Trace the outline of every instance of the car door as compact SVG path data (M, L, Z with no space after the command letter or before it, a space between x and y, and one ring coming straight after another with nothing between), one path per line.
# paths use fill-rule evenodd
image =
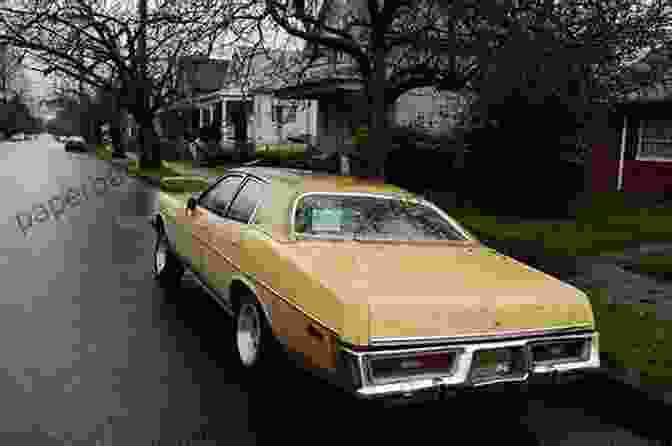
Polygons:
M208 228L216 219L218 215L225 215L232 200L239 188L243 180L244 176L240 174L226 175L214 185L206 191L198 198L196 208L187 218L187 224L190 240L194 249L198 249L198 261L192 265L196 272L205 278L205 260L207 251L211 248L210 233Z
M204 252L204 273L210 286L216 290L220 296L228 302L230 285L234 275L241 271L240 262L241 258L240 249L241 236L245 230L253 215L261 196L264 183L260 180L253 177L248 177L236 195L225 215L213 215L208 227L209 235L209 249Z

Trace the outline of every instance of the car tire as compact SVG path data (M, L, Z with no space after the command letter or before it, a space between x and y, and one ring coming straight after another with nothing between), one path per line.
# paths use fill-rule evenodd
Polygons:
M170 289L178 287L184 273L184 268L176 257L171 251L169 247L168 240L164 232L160 230L157 235L153 259L153 269L155 278L163 288Z
M256 377L271 364L277 365L278 355L280 351L279 345L272 332L261 306L252 294L246 294L241 297L235 310L233 328L233 347L236 363L246 378Z

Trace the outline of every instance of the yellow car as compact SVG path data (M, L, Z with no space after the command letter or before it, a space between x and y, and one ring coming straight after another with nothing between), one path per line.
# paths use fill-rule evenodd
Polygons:
M598 335L588 296L575 288L483 245L437 206L397 187L377 181L296 170L250 167L230 170L197 196L161 194L159 211L153 221L157 234L154 273L163 286L176 286L187 267L199 281L235 319L233 341L241 366L250 373L260 371L278 351L299 359L301 365L359 398L406 402L438 398L454 389L483 387L497 383L521 384L538 375L557 376L599 366Z

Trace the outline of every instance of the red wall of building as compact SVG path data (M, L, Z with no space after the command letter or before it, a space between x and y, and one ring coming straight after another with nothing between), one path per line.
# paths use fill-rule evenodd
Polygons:
M613 150L608 144L594 145L591 149L591 170L592 192L605 192L617 190L618 166L618 152Z
M623 176L623 190L627 192L644 192L655 193L672 192L672 162L663 162L645 161L627 160L624 163Z
M638 192L657 193L672 192L672 162L639 161L635 160L625 160L623 168L623 192ZM617 191L619 162L618 157L621 153L605 145L597 145L592 148L592 191L597 192Z

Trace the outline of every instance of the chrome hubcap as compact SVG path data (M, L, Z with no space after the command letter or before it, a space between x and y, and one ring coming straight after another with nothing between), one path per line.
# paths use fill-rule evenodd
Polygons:
M242 363L246 366L252 366L256 361L258 356L261 337L261 323L256 306L252 304L246 303L242 305L238 315L236 339L238 349Z
M155 263L156 273L158 274L162 273L166 265L167 253L165 241L161 239L158 244L155 255Z

